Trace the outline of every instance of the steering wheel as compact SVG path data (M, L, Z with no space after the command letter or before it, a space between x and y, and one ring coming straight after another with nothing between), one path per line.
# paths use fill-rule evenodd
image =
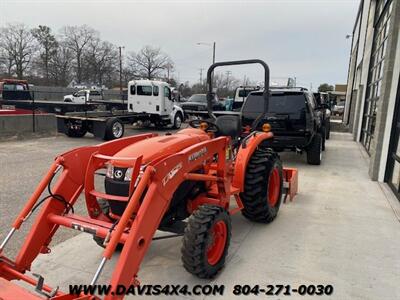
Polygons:
M206 123L207 127L205 130L205 131L210 132L216 133L216 132L220 131L220 129L215 123L211 121L198 119L194 119L189 122L189 126L193 127L194 128L202 129L201 126L202 124Z

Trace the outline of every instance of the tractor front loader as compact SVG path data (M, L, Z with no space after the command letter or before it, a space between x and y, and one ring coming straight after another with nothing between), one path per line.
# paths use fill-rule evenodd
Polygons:
M261 60L247 60L213 64L208 71L208 95L210 119L190 121L190 127L171 134L160 136L156 134L142 134L105 143L95 146L81 147L58 156L13 224L11 229L0 246L0 299L92 299L98 297L91 295L69 295L43 284L43 277L35 278L29 275L32 263L38 255L49 253L52 238L60 226L89 233L104 250L99 266L91 279L90 284L95 285L105 265L118 248L122 249L110 281L113 292L119 284L127 286L140 284L137 278L140 265L154 237L156 230L170 232L177 236L183 236L182 251L182 261L185 269L192 274L202 278L212 278L223 268L231 237L231 227L230 216L241 211L246 218L256 222L269 223L277 216L284 189L293 198L297 189L297 171L293 169L283 169L278 154L263 146L263 142L274 137L267 127L260 123L268 107L269 67ZM228 115L215 118L211 110L211 75L216 66L258 63L265 67L265 108L256 119L252 127L243 128L240 115ZM40 206L40 210L15 260L5 257L3 250L15 232ZM81 194L84 194L87 208L87 217L75 214L73 207ZM28 291L11 281L21 280L34 286L34 291ZM104 175L104 189L98 189L95 185L95 177ZM110 294L104 299L122 299L123 295ZM40 198L47 188L48 197Z

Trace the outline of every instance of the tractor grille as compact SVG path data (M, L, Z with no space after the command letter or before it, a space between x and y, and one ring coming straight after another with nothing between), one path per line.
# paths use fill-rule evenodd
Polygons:
M106 177L105 182L105 190L107 194L118 196L122 196L127 197L129 193L129 189L130 183L129 181L124 181L116 180L109 178ZM121 216L126 208L127 204L128 203L124 201L108 200L110 207L110 211L114 214Z

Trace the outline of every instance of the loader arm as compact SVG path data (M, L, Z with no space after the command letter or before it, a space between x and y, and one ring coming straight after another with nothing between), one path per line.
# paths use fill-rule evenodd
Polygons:
M223 178L226 174L225 155L225 151L228 141L224 136L216 139L199 143L180 152L164 159L158 162L153 166L149 166L136 189L138 190L142 187L148 186L147 191L139 208L132 224L127 238L111 279L111 284L114 290L119 285L129 286L131 284L135 284L136 277L141 263L156 231L160 224L161 220L168 208L174 192L179 185L186 179L186 175L202 166L203 162L214 158L216 154L223 158L219 161L217 174ZM127 220L137 205L142 194L139 192L131 198L126 209L119 222L113 235L103 254L103 260L110 258L114 250L127 223ZM124 296L113 296L109 295L104 299L122 299ZM224 202L228 205L228 196ZM148 178L145 174L149 174Z
M210 201L219 202L221 206L229 207L229 185L223 183L227 181L228 171L225 156L229 138L224 137L203 141L147 166L138 183L128 200L127 206L111 235L111 239L107 244L103 254L103 258L98 269L90 283L95 284L107 260L111 258L118 243L124 243L124 247L118 260L110 282L114 290L120 285L138 284L136 278L141 263L167 209L177 186L192 175L194 171L202 167L206 162L215 164L215 173L192 178L196 180L210 180L217 184L220 194L224 196L222 200L205 197ZM66 214L64 204L51 198L41 210L17 257L15 262L1 255L0 260L0 283L5 288L0 291L0 298L5 300L12 299L8 296L22 294L21 289L8 281L15 280L21 280L35 286L39 281L23 273L29 271L33 261L39 253L49 253L48 247L52 237L58 228L62 226L85 231L89 227L94 230L95 234L104 238L108 232L104 228L106 223L102 219L102 215L95 212L96 206L88 207L89 217L82 217L70 212ZM124 147L118 144L122 141L118 140L113 144L109 142L98 146L80 148L61 155L55 162L39 186L33 197L19 215L14 225L18 228L27 217L54 173L61 166L63 170L55 185L53 193L61 195L72 205L76 202L79 196L87 186L88 173L95 172L102 164L95 159L116 160L122 159L111 155ZM42 291L48 293L55 292L49 299L88 299L82 295L69 296L44 284ZM149 134L128 138L122 144L127 145L149 137ZM38 295L26 293L23 298L32 299L39 299ZM109 294L105 299L122 299L123 295L118 296ZM140 164L140 158L129 160ZM90 195L95 196L96 192Z
M83 147L67 152L57 157L55 161L15 220L9 233L0 245L0 276L8 281L16 279L25 281L33 285L37 285L37 280L23 274L30 270L33 260L41 253L45 254L50 252L49 245L53 236L57 230L60 224L53 222L51 217L57 216L65 219L66 208L74 205L84 188L85 173L89 163L91 156L99 151L112 155L128 145L153 136L155 134L144 134L109 142L95 146ZM39 199L46 188L51 182L54 176L59 170L63 170L52 188L51 188L53 195L61 196L69 206L51 196L45 201L28 234L15 260L14 261L4 256L3 250L13 235L20 227L32 214L34 209L38 207L39 203ZM96 209L100 211L98 204L94 202L93 207L88 207L89 215L93 213ZM0 299L2 296L2 291L0 288ZM51 291L45 285L44 289Z

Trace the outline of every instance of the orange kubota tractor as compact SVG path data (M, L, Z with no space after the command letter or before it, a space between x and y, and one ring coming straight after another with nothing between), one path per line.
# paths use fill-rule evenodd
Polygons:
M274 137L268 124L263 124L262 118L268 108L269 86L269 68L261 59L214 63L207 72L209 120L190 121L190 127L171 134L161 136L152 133L133 136L97 145L78 148L58 156L48 172L14 222L10 231L0 246L0 299L92 299L93 295L69 295L43 284L43 277L36 279L27 274L31 269L31 264L38 255L50 253L49 244L60 225L92 234L96 242L105 248L101 262L91 281L92 286L96 283L105 263L112 257L118 245L122 249L110 281L113 289L120 285L138 284L137 275L141 263L154 237L156 230L171 232L175 235L183 235L182 256L183 265L187 271L201 278L212 278L223 268L231 237L231 225L230 216L240 211L251 221L269 223L276 217L282 200L282 195L285 185L292 198L297 190L297 173L295 169L283 169L278 154L263 146L263 142ZM265 87L263 109L252 122L251 126L243 126L241 114L222 115L216 119L211 110L212 89L211 76L217 66L247 64L259 62L265 69ZM40 205L43 205L17 257L13 260L4 256L2 251L11 237ZM74 213L73 207L82 192L85 197L88 216L80 216ZM105 185L103 192L95 189L94 177L104 169ZM35 295L10 281L21 280L36 287ZM122 295L109 294L105 299L122 299ZM39 200L46 187L49 195ZM52 187L52 180L60 170L56 181ZM230 198L237 200L233 208Z

